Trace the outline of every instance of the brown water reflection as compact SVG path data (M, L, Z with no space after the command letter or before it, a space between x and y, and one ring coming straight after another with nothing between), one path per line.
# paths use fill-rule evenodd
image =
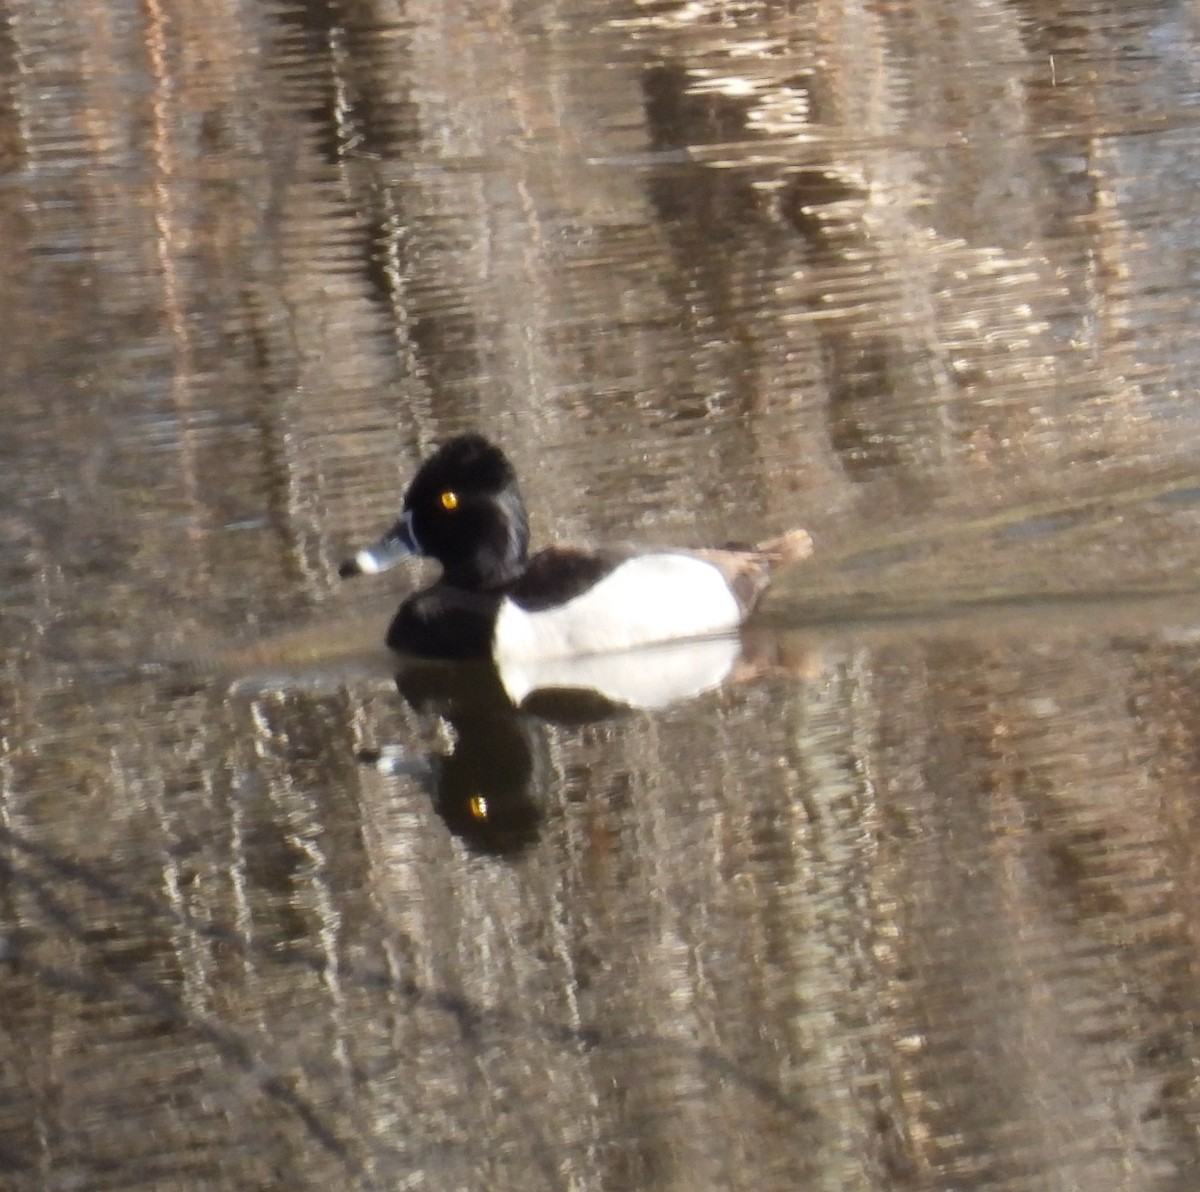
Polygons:
M11 0L0 15L0 300L6 313L0 465L0 782L5 885L0 935L0 1182L15 1189L127 1187L1193 1189L1197 1149L1197 434L1197 25L1189 5L966 3L460 5ZM402 672L377 647L397 590L345 591L335 564L392 516L404 478L433 442L471 425L502 439L521 469L537 535L710 543L810 525L818 557L783 582L725 681L653 709L614 711L582 697L513 710L486 671Z

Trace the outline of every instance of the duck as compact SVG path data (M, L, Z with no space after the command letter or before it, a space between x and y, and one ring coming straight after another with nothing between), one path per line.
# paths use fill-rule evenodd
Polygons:
M809 533L798 528L754 546L710 549L550 545L530 555L529 519L515 469L503 450L482 434L470 431L448 439L421 463L405 493L399 519L374 545L358 551L338 568L342 577L379 574L407 557L428 557L442 565L438 580L404 599L386 631L385 644L396 653L430 659L514 662L580 658L734 633L756 608L777 569L810 557L813 547Z

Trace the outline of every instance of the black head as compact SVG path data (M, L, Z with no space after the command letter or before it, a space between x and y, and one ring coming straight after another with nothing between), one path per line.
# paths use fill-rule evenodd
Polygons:
M446 442L422 464L404 496L403 519L415 550L442 563L447 582L468 588L494 588L514 580L525 566L528 544L528 520L515 472L504 453L480 434L464 434Z

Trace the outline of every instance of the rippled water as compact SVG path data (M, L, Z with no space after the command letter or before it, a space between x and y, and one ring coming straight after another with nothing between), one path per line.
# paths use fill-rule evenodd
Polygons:
M1191 389L1200 364L1200 29L1194 4L544 2L522 5L12 0L0 10L0 302L6 315L0 455L0 840L0 1182L10 1188L1179 1189L1198 1186L1196 762L1200 745L1200 427ZM710 544L809 527L816 557L784 578L745 638L587 675L594 691L509 701L521 681L480 667L397 667L379 641L406 579L339 583L337 562L390 521L407 475L435 442L470 426L502 439L520 469L537 536Z

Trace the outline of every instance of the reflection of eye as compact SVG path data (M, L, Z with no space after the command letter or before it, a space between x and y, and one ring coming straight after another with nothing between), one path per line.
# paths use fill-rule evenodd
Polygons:
M488 810L486 799L482 796L476 795L471 797L468 803L469 811L473 819L480 820L487 820Z
M448 490L441 493L439 499L442 508L448 511L454 511L459 506L459 498L455 492Z

